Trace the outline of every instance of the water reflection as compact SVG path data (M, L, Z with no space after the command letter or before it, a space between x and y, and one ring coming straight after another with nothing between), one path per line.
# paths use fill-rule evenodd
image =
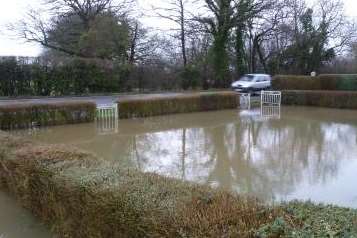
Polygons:
M107 159L119 160L125 166L137 168L143 171L159 173L168 176L210 185L257 196L267 201L286 199L311 199L315 201L333 203L345 206L357 207L357 192L354 188L354 182L357 178L357 128L356 119L357 115L354 111L308 108L298 108L286 107L281 111L275 108L265 110L231 111L200 113L120 121L116 134L98 134L94 125L55 127L31 136L43 142L74 144Z

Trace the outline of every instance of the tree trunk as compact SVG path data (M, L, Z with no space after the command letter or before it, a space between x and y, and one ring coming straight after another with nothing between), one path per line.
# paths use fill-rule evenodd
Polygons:
M135 62L136 46L138 35L138 24L136 21L135 26L133 33L133 36L131 40L130 49L130 53L128 61L130 65L133 65Z
M185 24L185 20L184 7L183 0L180 0L180 17L181 37L180 35L181 40L182 54L184 67L186 67L187 63L186 46L186 39Z
M257 50L260 62L262 65L264 69L264 72L267 73L268 71L265 56L264 58L264 53L262 52L261 45L260 43L257 43Z
M226 47L228 39L229 30L225 29L224 29L220 31L218 31L215 35L213 45L213 64L215 75L215 84L214 86L218 88L224 88L228 86L229 82L229 59Z
M244 25L241 24L237 27L236 32L236 64L237 70L236 68L237 76L240 77L247 73L246 59L245 55L244 38Z

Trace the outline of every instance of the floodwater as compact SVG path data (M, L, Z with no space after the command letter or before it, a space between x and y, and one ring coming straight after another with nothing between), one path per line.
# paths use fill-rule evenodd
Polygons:
M301 107L286 107L278 108L266 107L263 111L259 109L249 110L234 110L185 114L130 120L122 120L118 123L100 122L96 124L87 124L55 127L38 131L32 131L28 136L42 142L71 144L94 153L109 160L117 160L125 166L136 168L146 172L155 172L163 175L208 185L255 196L268 202L297 199L328 203L357 208L357 191L355 183L357 179L357 111Z
M51 234L46 226L42 225L38 219L34 218L32 214L28 211L21 207L13 198L3 191L0 191L0 238L52 238Z
M118 122L101 121L91 124L72 125L53 127L39 130L21 131L17 133L44 143L59 143L73 145L92 152L105 159L118 161L124 166L138 169L145 172L154 172L167 176L217 187L243 194L254 195L267 202L277 202L283 200L311 200L315 202L331 203L342 206L357 208L357 190L355 184L357 180L357 111L316 108L310 107L284 107L280 108L268 107L261 110L233 110L174 115L141 119L122 120ZM12 199L0 192L0 238L34 237L50 237L46 230L32 217L14 203Z

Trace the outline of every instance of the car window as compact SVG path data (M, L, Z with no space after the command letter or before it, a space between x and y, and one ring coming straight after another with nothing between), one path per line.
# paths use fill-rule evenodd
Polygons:
M267 76L260 76L260 82L269 81L269 77Z
M254 82L255 78L253 75L244 75L240 80L240 81L253 82Z
M265 81L265 80L264 76L257 76L256 79L257 79L256 82L261 82Z

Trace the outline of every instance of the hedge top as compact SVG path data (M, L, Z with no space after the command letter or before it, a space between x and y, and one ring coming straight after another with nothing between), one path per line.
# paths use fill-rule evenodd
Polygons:
M353 91L357 90L357 74L347 74L343 75L333 74L322 74L316 77L307 76L285 75L279 75L275 76L272 82L273 88L277 90L330 90Z
M62 101L64 102L51 102L31 103L16 103L4 104L0 104L0 110L22 109L37 108L45 107L50 108L54 108L73 107L86 107L84 106L92 107L96 107L96 105L94 102L84 101L70 101L66 102Z

